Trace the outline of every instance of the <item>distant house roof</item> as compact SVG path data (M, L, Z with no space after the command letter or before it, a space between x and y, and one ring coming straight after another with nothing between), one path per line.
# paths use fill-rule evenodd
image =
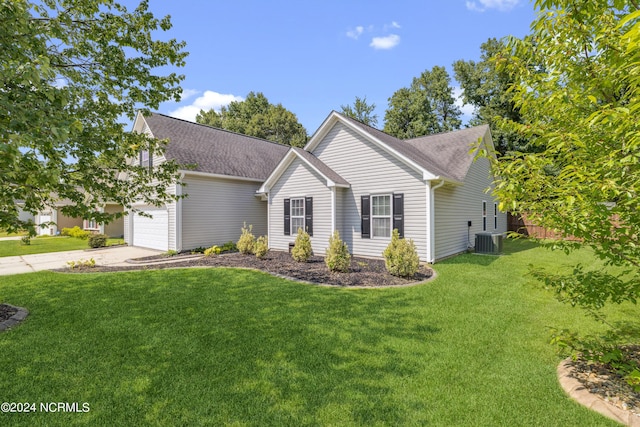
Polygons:
M260 180L265 180L288 151L290 147L265 140L171 117L156 112L143 118L156 139L168 139L169 143L166 148L165 157L169 160L175 160L180 166L195 165L194 171Z
M489 127L485 125L459 130L429 135L408 140L401 140L337 112L332 112L388 146L419 165L434 175L459 182L463 181L475 155L471 152L472 144L476 143L487 134Z

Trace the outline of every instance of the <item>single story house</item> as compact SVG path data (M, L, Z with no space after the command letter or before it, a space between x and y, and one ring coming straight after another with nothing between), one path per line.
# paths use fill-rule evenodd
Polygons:
M267 177L287 152L288 146L155 113L148 116L138 113L133 125L133 131L144 133L152 137L169 141L163 156L153 156L149 158L148 152L142 152L138 159L131 159L145 166L152 166L168 160L174 160L183 167L180 171L180 179L172 187L169 193L187 196L161 207L138 204L133 207L151 216L146 216L130 213L125 217L124 238L129 245L151 248L165 251L172 250L180 251L238 240L243 224L251 224L255 235L267 235L267 205L256 192Z
M337 230L353 255L379 258L388 244L393 229L398 229L401 235L414 240L421 261L432 262L462 252L474 244L474 233L484 232L505 233L507 228L506 214L498 210L498 202L488 190L493 182L489 159L475 156L481 145L492 149L491 133L487 125L427 136L403 141L336 112L332 112L314 134L304 149L290 148L257 191L267 202L269 248L286 251L296 236L298 228L306 229L310 234L314 252L323 256L333 230Z

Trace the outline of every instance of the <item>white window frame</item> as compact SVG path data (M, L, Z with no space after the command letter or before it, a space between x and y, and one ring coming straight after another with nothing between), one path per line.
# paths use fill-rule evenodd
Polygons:
M482 202L482 231L487 231L487 202L488 201L484 200Z
M370 195L370 239L390 239L392 234L393 220L393 195L389 193L387 194L380 194ZM389 201L389 215L373 215L374 203L374 199L383 197L387 197ZM375 228L374 225L374 219L383 219L388 217L389 221L388 236L376 236L374 233Z
M148 150L142 150L140 154L140 166L144 166L148 167L150 164L150 154ZM146 154L146 159L145 157Z
M497 230L498 228L498 203L494 202L494 230Z
M298 197L294 198L290 198L290 205L289 209L290 217L290 235L297 235L298 227L294 227L294 218L302 220L302 229L304 230L306 229L305 218L305 197ZM295 209L302 209L302 215L294 215L294 201L301 201L301 206Z
M88 219L90 220L85 220L85 225L84 229L89 230L99 230L99 226L96 220L94 219Z

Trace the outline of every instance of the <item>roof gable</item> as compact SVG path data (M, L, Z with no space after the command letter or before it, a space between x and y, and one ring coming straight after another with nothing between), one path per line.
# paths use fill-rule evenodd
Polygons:
M174 160L185 169L188 165L195 165L194 171L212 174L253 179L262 181L270 174L287 152L289 147L269 141L171 117L156 113L150 115L143 118L153 136L158 139L165 139L169 140L165 153L165 159Z
M475 152L471 152L473 145L482 139L486 142L491 143L490 133L487 125L426 136L404 141L383 132L337 112L333 111L314 134L304 149L312 153L336 123L340 122L382 148L414 169L423 173L424 180L441 179L460 184L464 179L475 156Z
M292 147L279 164L272 172L257 192L262 193L268 192L273 185L278 181L281 176L297 157L299 159L326 180L327 187L342 187L347 188L351 185L343 178L323 162L311 153L305 150L296 147Z

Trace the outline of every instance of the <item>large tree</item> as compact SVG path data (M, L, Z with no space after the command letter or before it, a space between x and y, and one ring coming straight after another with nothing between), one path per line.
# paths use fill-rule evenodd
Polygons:
M497 69L495 57L505 49L505 41L491 38L480 46L481 56L478 62L471 60L467 61L461 60L454 62L453 66L455 78L461 85L463 102L476 108L469 125L489 124L491 129L494 144L499 153L503 154L512 150L527 150L527 139L511 129L499 125L504 120L520 123L521 119L520 109L515 105L513 92L509 90L515 79L512 73L504 67Z
M144 136L126 132L122 118L133 119L138 108L157 109L161 102L180 98L179 82L184 78L174 73L162 75L154 70L168 65L183 66L185 55L183 42L155 40L155 32L171 28L169 17L156 19L148 9L148 3L144 0L132 11L110 0L44 0L32 3L26 0L0 0L0 68L0 176L0 228L12 230L26 226L18 220L17 201L23 201L25 210L34 213L42 209L54 199L68 199L70 204L62 209L65 214L106 221L113 219L113 215L96 213L105 202L115 202L129 208L137 198L156 205L172 198L164 191L175 175L176 164L168 163L150 171L135 165L128 165L126 159L136 157L142 149L157 153L162 152L163 145Z
M402 139L407 139L435 133L459 129L461 122L460 118L461 112L455 101L453 88L450 84L451 78L444 67L435 66L430 70L426 70L418 77L414 78L410 87L402 88L395 92L389 100L389 106L385 114L384 132Z
M305 128L299 123L295 114L288 110L280 104L275 105L270 103L262 92L255 93L251 91L243 101L232 101L227 107L223 106L219 113L212 109L208 111L201 110L196 118L196 122L244 134L261 138L287 145L302 147L307 143L307 134Z
M377 127L378 117L374 112L377 105L367 103L366 96L363 98L356 96L353 105L341 105L341 113L372 127Z
M566 0L538 0L539 18L532 24L533 36L512 41L502 56L500 66L517 77L513 98L522 115L522 121L511 122L512 128L529 140L534 149L532 153L510 153L494 163L497 181L496 194L505 208L515 213L526 213L530 219L547 228L558 230L566 236L576 236L610 265L622 267L622 271L579 265L565 274L536 271L536 275L556 291L561 299L595 312L608 302L635 301L640 293L640 124L640 14L638 2L631 0L577 2ZM569 250L574 247L565 241L555 244Z

